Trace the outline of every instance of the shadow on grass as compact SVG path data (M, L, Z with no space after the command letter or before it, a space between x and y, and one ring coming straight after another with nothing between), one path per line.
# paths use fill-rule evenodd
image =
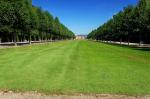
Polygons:
M146 51L150 51L150 48L134 48L135 50Z
M130 48L134 50L145 51L150 51L150 47L143 47L145 46L141 47L134 45L122 45L124 44L120 45L122 44L109 43L105 42L100 42L102 43L115 46L119 47Z

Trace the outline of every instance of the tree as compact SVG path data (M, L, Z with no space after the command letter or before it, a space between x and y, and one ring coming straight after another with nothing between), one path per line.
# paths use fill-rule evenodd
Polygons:
M0 13L0 37L2 40L3 41L10 41L10 39L8 40L6 40L7 36L8 38L10 34L11 35L14 30L14 25L16 20L15 9L13 5L10 1L1 0L0 3L0 10L1 8ZM12 40L16 37L11 37L11 41Z
M31 40L46 40L54 38L55 39L64 39L73 38L74 36L73 32L71 31L67 28L59 21L58 17L54 18L56 19L54 20L52 15L49 12L45 11L44 11L40 8L33 6L32 5L32 0L1 0L0 3L0 42L3 41L1 42L13 41L16 46L17 43L15 42L20 41L28 40L30 44L31 42Z
M129 42L134 42L138 43L138 41L140 46L142 41L143 42L150 43L150 8L150 1L148 0L140 0L137 6L128 6L121 11L115 15L114 15L112 19L109 20L101 26L93 31L88 35L88 38L96 39L107 40L105 41L111 40L116 41L120 41L120 44L123 41L128 42L128 46L129 44Z

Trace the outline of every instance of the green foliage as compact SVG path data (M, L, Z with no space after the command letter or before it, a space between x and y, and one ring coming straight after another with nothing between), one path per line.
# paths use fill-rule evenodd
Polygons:
M145 43L150 43L150 1L148 0L140 0L137 6L128 6L118 13L119 14L114 15L112 19L111 19L107 22L101 26L97 29L91 32L88 36L89 39L106 40L118 41L131 42L139 42L143 41Z
M54 20L53 17L49 12L45 11L44 11L40 8L39 8L32 6L32 1L30 0L1 0L0 3L0 38L2 38L2 41L8 42L6 41L12 41L12 40L16 43L17 38L22 41L26 39L26 40L30 40L28 41L35 40L34 37L38 38L37 40L41 40L58 39L69 39L74 37L74 33L68 30L69 29L63 26L57 17ZM37 33L32 32L34 31L37 31ZM63 27L63 31L62 29ZM26 38L24 39L22 38ZM65 31L67 32L64 32ZM10 37L12 38L9 38Z
M1 0L0 3L0 31L3 32L10 32L14 29L12 29L13 25L15 22L15 18L16 18L14 14L14 8L10 2L9 1L5 1Z

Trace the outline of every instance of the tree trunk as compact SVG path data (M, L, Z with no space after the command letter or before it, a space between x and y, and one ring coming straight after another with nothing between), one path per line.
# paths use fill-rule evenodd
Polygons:
M41 42L43 42L43 33L41 31Z
M13 34L14 41L14 45L17 46L17 35L15 30Z
M122 38L120 38L120 44L122 44Z
M30 30L27 30L28 34L28 39L30 45L31 43L31 35Z
M31 44L31 34L29 32L29 44Z
M141 33L139 31L139 46L141 46Z
M128 38L128 47L130 44L130 42Z
M48 42L48 32L46 32L46 42Z
M50 31L50 41L52 41L52 35Z
M1 44L1 40L2 40L0 36L0 42Z
M130 36L128 32L128 47L130 44Z
M25 35L23 35L23 42L24 42L26 38L25 39Z

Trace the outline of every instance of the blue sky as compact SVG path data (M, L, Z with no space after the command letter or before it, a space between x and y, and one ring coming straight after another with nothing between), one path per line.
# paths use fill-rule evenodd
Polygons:
M57 16L59 17L60 21L76 34L87 34L94 29L101 25L109 19L115 14L121 10L128 5L132 4L133 5L137 4L138 0L33 0L33 5L40 7L44 10L46 10L50 12L54 17Z

